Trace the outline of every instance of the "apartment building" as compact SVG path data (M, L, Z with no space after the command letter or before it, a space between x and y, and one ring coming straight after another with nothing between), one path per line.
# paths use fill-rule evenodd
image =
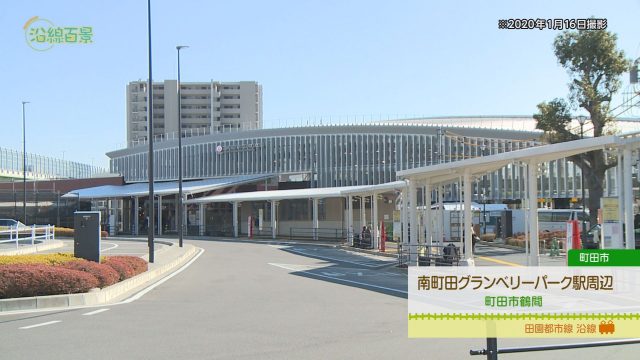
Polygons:
M261 129L263 124L262 109L262 86L255 81L225 82L209 81L211 82L181 82L181 112L183 136L209 134L256 129ZM154 82L153 95L153 128L154 138L172 138L178 135L178 93L176 80L166 80L162 82ZM147 81L135 81L127 84L127 147L146 141L147 135Z

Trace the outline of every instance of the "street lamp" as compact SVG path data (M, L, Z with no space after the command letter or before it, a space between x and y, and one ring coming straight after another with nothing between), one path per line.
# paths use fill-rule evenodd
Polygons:
M585 194L584 173L584 168L581 167L581 186L582 208L582 221L581 219L582 227L581 241L584 245L585 242L587 229L586 228L586 224L585 220L586 216ZM580 128L580 139L584 139L584 130L583 132L585 121L586 123L587 117L582 115L577 117L577 121L579 122ZM584 166L584 160L583 162Z
M180 70L180 50L189 46L176 46L177 54L177 86L178 108L178 188L179 186L178 195L178 225L179 243L179 247L183 247L183 189L182 184L183 180L182 151L182 132L181 109L181 93Z
M22 112L23 134L23 220L25 225L27 224L26 205L27 198L26 195L26 135L25 108L25 104L30 103L27 101L22 101Z
M482 190L483 210L483 234L486 234L486 173L482 178L482 185L483 189ZM481 146L482 156L485 156L486 144L483 142Z

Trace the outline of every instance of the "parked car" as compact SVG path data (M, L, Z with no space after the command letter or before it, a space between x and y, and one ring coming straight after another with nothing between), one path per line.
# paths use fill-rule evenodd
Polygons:
M16 227L21 228L26 227L24 224L19 221L12 219L0 219L0 230L4 230L15 229Z

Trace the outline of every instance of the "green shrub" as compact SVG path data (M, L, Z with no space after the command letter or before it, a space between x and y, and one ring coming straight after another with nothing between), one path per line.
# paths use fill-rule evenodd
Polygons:
M89 273L76 270L67 269L60 266L52 266L41 264L12 264L12 265L0 265L0 299L9 298L26 297L50 295L79 293L88 292L90 289L98 287L99 283L98 279Z

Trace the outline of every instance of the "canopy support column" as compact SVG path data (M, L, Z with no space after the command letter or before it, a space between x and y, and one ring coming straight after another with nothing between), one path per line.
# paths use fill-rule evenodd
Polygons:
M162 234L162 225L163 227L162 220L162 196L160 195L158 195L157 210L157 226L158 228L157 233L160 237Z
M139 197L134 197L134 220L134 224L133 235L139 235Z
M417 262L417 258L418 252L417 253L418 235L418 229L417 210L416 206L417 200L417 189L415 179L410 181L408 205L410 217L409 222L410 229L409 234L409 246L411 250L410 255L410 264L414 264ZM411 249L412 245L415 249Z
M624 223L626 224L625 231L626 249L635 249L635 239L634 220L633 209L634 197L632 185L632 150L628 146L623 149L623 181L624 191L621 193L625 196L619 196L619 201L624 200Z
M318 198L314 198L312 199L313 203L313 238L314 240L318 240L318 231L319 227L318 212L318 203L319 199Z
M360 196L360 228L365 227L366 225L365 203L365 198L364 196Z
M233 211L232 218L234 237L237 238L238 238L238 212L238 203L239 202L235 201L231 204L233 204Z
M270 201L271 218L272 238L272 239L276 239L277 233L277 203L274 199Z
M199 233L200 237L205 235L206 223L205 214L204 203L200 203L199 206L199 218L200 220Z
M354 227L353 214L353 198L350 194L348 197L347 195L347 224L348 230L347 228L348 234L347 234L349 246L353 246Z
M466 169L463 176L463 182L464 214L463 213L464 221L464 227L463 231L464 237L464 259L463 264L469 266L474 266L472 239L473 239L472 228L473 224L472 224L471 191L472 184L470 170Z
M527 185L529 193L528 195L529 199L529 228L530 250L530 260L529 264L532 266L539 266L539 243L538 224L537 201L537 192L538 162L534 159L528 160L528 174Z
M379 241L378 237L379 233L378 228L378 211L377 194L373 193L371 202L372 206L372 243L373 249L379 249Z
M425 242L429 247L429 252L433 244L432 233L432 224L431 217L432 219L431 204L431 200L432 196L431 191L431 184L425 182L424 191L424 204L425 210L424 214L425 232Z
M408 209L408 190L405 188L403 188L402 191L401 213L402 225L402 243L407 247L409 243L408 219L408 213L407 215Z

